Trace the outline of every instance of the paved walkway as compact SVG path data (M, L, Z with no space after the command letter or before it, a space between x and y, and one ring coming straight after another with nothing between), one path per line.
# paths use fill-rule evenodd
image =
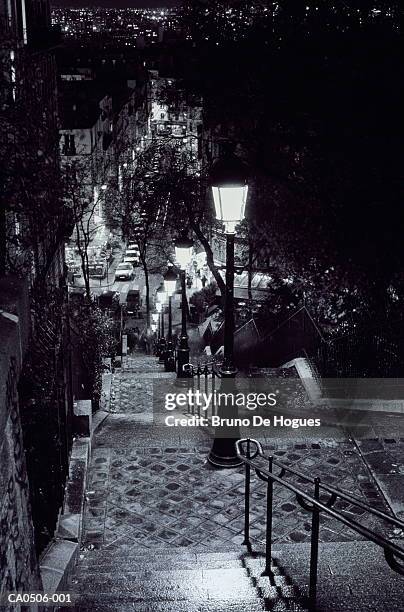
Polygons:
M169 428L153 423L153 384L156 378L163 381L169 391L174 391L174 375L165 373L155 357L136 354L127 358L123 368L114 374L111 413L96 434L88 484L84 529L83 547L116 550L132 542L139 550L184 547L196 552L218 551L241 548L243 521L243 469L218 471L211 469L206 460L211 444L211 432L197 428ZM282 461L313 476L320 475L323 481L354 493L381 510L389 510L369 465L356 443L341 430L328 438L263 440L265 447ZM298 506L294 497L285 488L275 487L273 540L279 543L306 542L310 540L310 515ZM259 549L263 549L265 522L265 484L254 478L252 489L251 537ZM321 542L342 542L361 538L326 517L322 517ZM395 453L382 455L384 470L388 461L404 465L404 440L379 443L395 449ZM366 517L359 509L341 501L335 506L369 527L377 526L374 519ZM401 535L379 522L379 531L392 537Z

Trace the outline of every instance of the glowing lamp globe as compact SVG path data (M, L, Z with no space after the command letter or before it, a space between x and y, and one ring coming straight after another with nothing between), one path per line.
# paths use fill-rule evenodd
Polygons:
M159 303L162 305L166 302L167 298L167 294L164 286L162 284L159 289L158 289L156 293L157 301Z
M185 270L191 261L192 258L193 242L190 238L184 236L177 239L174 244L175 248L175 257L181 269L181 270Z
M164 281L164 289L168 296L172 296L176 289L177 277L177 276L171 267L168 270L163 277Z
M162 310L162 304L158 302L157 301L156 306L157 314L160 314Z
M213 164L211 172L211 185L215 208L216 217L218 221L224 223L225 227L227 233L234 233L236 227L244 218L248 188L247 181L247 173L245 164L233 154L229 154L219 159Z
M152 313L152 317L153 323L157 323L159 319L159 314L158 312L156 313Z

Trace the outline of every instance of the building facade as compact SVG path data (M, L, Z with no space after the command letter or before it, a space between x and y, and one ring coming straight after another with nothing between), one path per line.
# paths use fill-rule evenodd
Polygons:
M2 194L0 227L1 337L2 354L1 371L1 389L8 389L6 401L0 405L0 414L7 427L0 440L1 457L0 504L2 535L0 559L0 590L32 590L37 583L36 557L52 539L63 498L71 441L72 402L64 254L64 238L71 230L71 218L60 194L60 161L59 157L56 66L53 51L57 38L50 25L49 3L45 0L7 0L0 4L1 41L0 45L2 110L0 143ZM18 537L24 538L25 544L17 556ZM29 565L23 553L24 546L31 549ZM21 515L22 523L18 527L14 522L14 514ZM4 533L8 533L9 541L4 541ZM17 341L12 344L13 333Z

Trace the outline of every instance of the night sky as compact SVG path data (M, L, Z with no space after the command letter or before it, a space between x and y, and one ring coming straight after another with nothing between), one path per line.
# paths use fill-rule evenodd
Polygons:
M182 0L51 0L51 6L73 7L90 6L115 7L119 8L123 7L144 8L149 8L172 7L180 4Z

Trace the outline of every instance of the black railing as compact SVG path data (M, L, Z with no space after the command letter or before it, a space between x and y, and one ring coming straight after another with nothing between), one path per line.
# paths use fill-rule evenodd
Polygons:
M236 442L237 455L245 465L245 487L244 544L249 552L253 552L250 537L250 502L251 470L254 470L259 479L267 483L266 532L266 546L264 575L271 576L273 493L274 482L295 493L298 504L305 510L312 513L310 557L310 569L308 601L310 610L316 610L317 574L320 525L320 513L325 513L379 546L383 549L386 560L391 569L404 576L404 549L375 531L350 518L333 508L335 502L339 499L346 501L379 518L399 528L404 529L404 522L392 516L373 508L361 500L343 491L322 483L319 477L313 478L277 461L273 457L264 454L261 444L253 439L241 439ZM289 473L314 486L312 494L284 479ZM320 501L320 494L329 494L327 501ZM277 475L273 471L275 467L281 469ZM262 467L261 462L265 462L266 466Z
M203 362L196 364L189 363L184 365L184 370L189 374L189 387L192 391L192 392L195 397L195 391L198 390L206 394L211 393L214 395L216 387L216 382L218 378L221 378L219 367L221 362L210 361L205 363ZM203 411L205 416L210 426L212 416L216 415L216 409L215 402L211 402L211 408ZM188 404L187 412L192 415L201 416L201 406L193 404L193 405Z

